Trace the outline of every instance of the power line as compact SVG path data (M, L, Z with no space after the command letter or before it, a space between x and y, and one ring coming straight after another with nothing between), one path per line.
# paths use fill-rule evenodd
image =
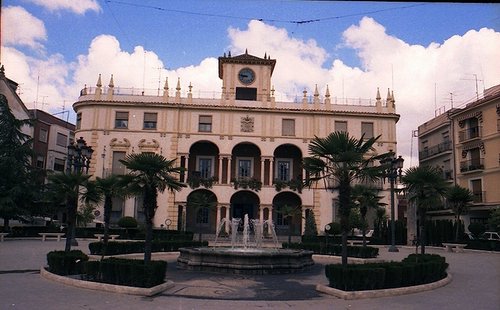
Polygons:
M399 7L382 9L357 13L342 15L311 19L299 20L293 20L271 19L264 18L246 17L219 14L205 13L196 12L183 10L172 9L168 9L163 7L141 4L127 2L121 1L110 0L106 0L106 3L112 3L140 8L150 9L167 12L171 12L191 15L212 17L219 18L227 18L243 20L255 20L268 22L281 23L287 23L299 25L312 23L345 18L359 16L363 16L369 14L375 14L389 11L407 9L415 7L428 5L428 3L421 3L403 6Z

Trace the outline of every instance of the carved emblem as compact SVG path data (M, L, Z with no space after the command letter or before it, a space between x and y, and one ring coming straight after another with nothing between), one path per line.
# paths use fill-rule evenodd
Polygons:
M244 132L253 132L254 130L254 118L247 115L247 116L241 118L241 131Z

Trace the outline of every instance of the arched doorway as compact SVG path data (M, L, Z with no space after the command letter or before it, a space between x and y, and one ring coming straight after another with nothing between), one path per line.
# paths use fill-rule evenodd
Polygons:
M205 189L200 189L192 192L187 196L186 211L186 230L198 233L214 233L216 229L217 196L212 192Z
M301 235L302 229L302 203L300 197L296 194L292 192L281 192L274 197L273 202L273 220L275 224L276 233L280 235L287 235L291 233L291 235Z
M230 201L231 205L231 218L238 218L243 219L246 213L250 219L257 219L259 214L259 207L260 201L258 196L254 192L248 191L239 191L232 196Z

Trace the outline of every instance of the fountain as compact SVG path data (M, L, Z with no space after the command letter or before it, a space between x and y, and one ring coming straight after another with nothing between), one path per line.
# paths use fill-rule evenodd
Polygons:
M240 218L234 218L230 220L231 238L231 243L230 247L224 246L217 246L218 239L222 230L228 223L227 219L222 219L217 228L213 247L205 247L183 248L179 249L180 254L177 260L177 267L180 269L203 271L211 271L242 274L274 274L289 273L301 271L314 264L311 251L284 249L278 248L278 242L276 233L272 221L268 220L262 222L257 219L249 219L246 213L243 219L243 231L239 239L238 229L242 221ZM264 247L263 243L264 237L264 225L270 230L274 247Z

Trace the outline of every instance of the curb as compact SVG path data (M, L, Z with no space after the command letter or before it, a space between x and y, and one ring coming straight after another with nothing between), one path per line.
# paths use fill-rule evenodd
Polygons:
M415 286L395 288L389 289L371 290L363 291L345 291L329 287L325 285L319 284L315 287L317 291L343 299L348 300L361 299L376 298L392 296L396 296L416 293L435 289L446 285L452 281L452 277L450 273L448 273L446 278L440 280L435 282Z
M40 270L41 277L50 280L61 283L65 285L94 290L125 294L144 296L148 296L148 297L156 295L174 286L174 282L170 281L150 288L142 288L109 284L105 283L101 283L82 280L70 278L63 276L58 275L51 273L43 267Z

